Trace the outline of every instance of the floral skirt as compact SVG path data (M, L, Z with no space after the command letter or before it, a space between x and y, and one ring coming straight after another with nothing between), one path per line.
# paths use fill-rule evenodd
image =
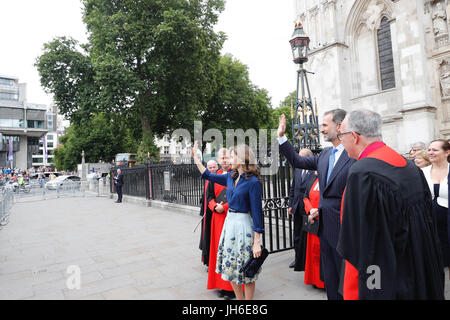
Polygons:
M258 275L261 270L252 278L245 277L244 273L239 271L253 255L253 243L254 239L253 222L251 215L248 213L231 212L229 211L225 220L224 225L219 242L216 265L216 273L221 274L222 280L229 281L239 284L248 284L257 280Z

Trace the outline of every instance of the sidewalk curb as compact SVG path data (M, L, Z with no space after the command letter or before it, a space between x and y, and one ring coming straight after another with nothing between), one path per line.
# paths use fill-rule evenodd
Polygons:
M126 195L122 197L123 202L131 203L139 205L146 207L153 207L168 210L176 210L174 211L190 214L195 216L199 216L200 208L198 207L192 206L173 203L156 200L145 199L145 198ZM115 198L115 194L110 194L109 196L110 200Z

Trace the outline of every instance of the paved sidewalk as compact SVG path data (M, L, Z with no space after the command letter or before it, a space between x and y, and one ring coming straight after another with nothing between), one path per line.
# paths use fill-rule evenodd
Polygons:
M193 229L199 220L199 216L126 203L118 204L107 198L87 197L83 198L67 198L15 204L8 224L0 232L0 299L192 299L196 300L217 299L215 291L206 291L207 271L200 261L199 232L193 233ZM295 252L291 251L270 255L256 284L255 299L327 299L324 291L303 285L303 272L294 272L288 268ZM72 265L79 266L81 273L81 289L68 289L66 282L71 275L65 272Z

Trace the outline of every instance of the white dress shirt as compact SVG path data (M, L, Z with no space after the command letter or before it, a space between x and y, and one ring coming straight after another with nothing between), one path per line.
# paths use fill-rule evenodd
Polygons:
M439 194L437 200L438 205L442 206L443 207L448 208L448 176L446 176L440 184L439 190ZM434 200L434 184L431 177L431 171L432 165L422 168L422 170L427 181L429 186L432 197Z

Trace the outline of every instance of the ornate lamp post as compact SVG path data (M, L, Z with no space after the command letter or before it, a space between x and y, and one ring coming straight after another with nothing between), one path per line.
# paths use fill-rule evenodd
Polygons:
M297 21L295 25L295 30L289 42L292 50L294 63L298 64L297 76L296 99L295 108L292 112L293 145L298 148L308 148L314 151L320 151L320 141L318 121L317 110L317 102L314 109L312 103L310 90L307 77L307 73L312 73L304 69L303 64L308 61L308 54L310 39L305 33L301 22Z

